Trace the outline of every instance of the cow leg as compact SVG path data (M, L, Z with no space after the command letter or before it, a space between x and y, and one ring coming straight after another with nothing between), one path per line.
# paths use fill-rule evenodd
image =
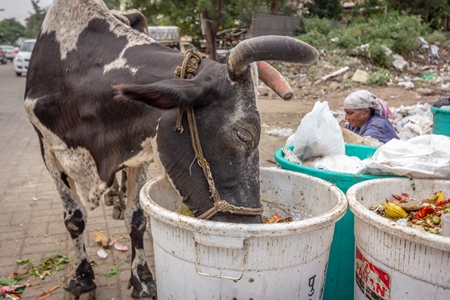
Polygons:
M119 195L119 186L118 181L116 176L114 176L114 180L113 185L109 188L107 190L104 195L104 199L105 205L110 206L112 206L116 201Z
M93 280L95 277L93 270L88 258L85 250L83 234L86 223L86 211L83 205L78 201L74 201L72 197L68 194L64 195L64 191L61 192L64 205L64 221L74 244L75 251L74 264L74 269L75 271L68 285L65 289L73 295L76 299L81 295L96 290L96 285Z
M65 289L71 294L73 299L78 299L83 294L95 294L96 285L93 280L95 277L92 267L88 259L84 244L83 234L86 224L86 211L77 194L75 185L73 181L63 170L52 154L44 153L44 160L49 171L56 185L56 188L63 202L64 216L64 222L73 242L75 251L75 256L73 259L74 272L72 272L72 277L68 285Z
M127 176L126 172L122 170L121 175L121 181L120 186L118 190L118 197L113 209L113 218L116 219L124 219L124 216L126 205L125 201L127 189L126 182L127 184Z
M144 167L134 168L128 168L127 171L128 178L127 183L127 195L128 199L125 212L125 223L131 239L132 256L131 267L131 277L129 283L129 288L133 287L132 298L152 298L156 299L156 284L149 269L145 258L143 237L146 229L146 218L143 210L140 205L139 198L139 194L140 190L146 181L147 165L142 166Z

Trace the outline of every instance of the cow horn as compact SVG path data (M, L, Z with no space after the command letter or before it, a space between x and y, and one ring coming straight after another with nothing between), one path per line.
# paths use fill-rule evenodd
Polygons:
M280 61L296 63L307 65L314 63L319 58L319 52L312 46L304 42L294 38L282 36L267 36L257 37L242 41L233 49L229 56L228 63L228 70L232 78L241 75L246 69L249 64L253 62L266 60L273 61Z
M293 98L293 93L292 89L289 84L281 74L274 68L267 63L263 61L258 61L257 63L258 73L259 79L272 89L275 93L285 100L289 100Z

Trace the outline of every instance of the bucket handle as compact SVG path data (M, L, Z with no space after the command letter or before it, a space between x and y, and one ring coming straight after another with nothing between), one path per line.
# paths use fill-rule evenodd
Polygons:
M244 252L243 262L242 265L239 276L237 277L225 276L202 272L199 269L198 244L202 244L197 242L197 240L195 240L195 266L197 274L201 275L202 276L218 278L223 279L227 279L236 281L241 279L242 278L247 259L248 253L248 243L245 239L241 242L243 242L243 244L241 248Z

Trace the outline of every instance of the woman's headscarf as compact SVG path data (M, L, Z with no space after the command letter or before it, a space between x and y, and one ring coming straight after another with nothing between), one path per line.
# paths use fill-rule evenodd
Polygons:
M381 115L382 107L378 98L370 92L366 90L358 90L348 95L344 101L344 109L356 109L373 108L376 114Z

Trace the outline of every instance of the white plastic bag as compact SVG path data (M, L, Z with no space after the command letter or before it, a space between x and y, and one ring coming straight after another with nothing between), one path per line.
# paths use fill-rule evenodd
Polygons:
M364 166L360 173L367 174L375 174L379 175L384 174L404 175L416 178L450 179L450 137L441 135L430 134L415 137L405 141L393 139L377 149L372 157L364 160L363 161Z
M294 136L294 147L293 152L302 161L313 158L336 154L345 154L345 145L340 127L337 121L334 117L328 105L327 101L322 102L317 101L314 106L313 110L304 116Z
M349 156L340 154L338 155L330 155L318 158L315 158L304 162L304 165L313 168L327 171L345 173L356 174L362 169L363 165L361 159L355 156Z

